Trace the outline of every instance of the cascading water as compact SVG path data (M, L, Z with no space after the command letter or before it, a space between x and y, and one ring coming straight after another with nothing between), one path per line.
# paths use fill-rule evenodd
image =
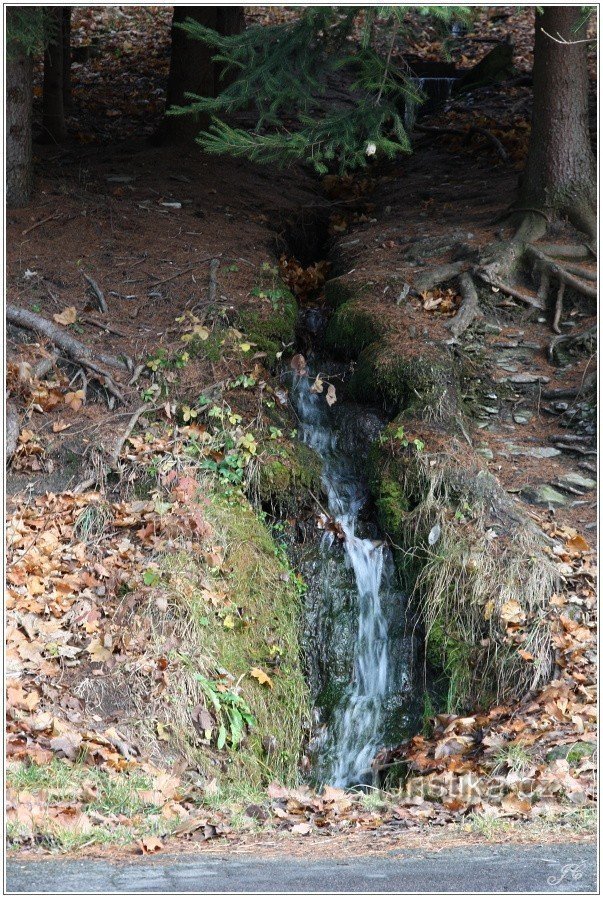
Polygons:
M323 484L328 500L328 513L336 523L334 530L325 529L314 577L317 583L323 612L342 591L340 586L342 565L353 572L353 586L344 600L352 605L357 624L353 647L353 668L337 702L332 709L322 738L315 767L316 779L337 786L371 784L372 778L371 763L378 749L384 745L387 716L409 690L412 646L399 624L405 598L393 586L393 563L390 551L373 526L374 533L366 537L358 536L359 516L368 499L369 491L363 477L358 455L347 451L335 422L323 395L311 391L312 380L308 375L294 376L291 394L300 422L300 437L321 456L323 463ZM322 636L317 633L317 641L327 657L321 660L328 669L328 655L341 647L322 643Z

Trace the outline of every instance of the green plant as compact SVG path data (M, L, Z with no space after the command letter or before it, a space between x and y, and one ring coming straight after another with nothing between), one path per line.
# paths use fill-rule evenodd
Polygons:
M510 744L501 748L495 757L495 765L492 772L496 775L504 771L512 772L519 775L523 773L528 769L532 762L531 757L522 745L518 744Z
M214 711L217 723L216 744L217 749L221 751L229 741L231 749L236 749L242 740L246 729L255 725L256 721L247 703L242 696L227 689L221 684L213 682L197 673L196 678L200 684L204 694Z
M198 141L206 152L248 157L254 160L284 164L303 159L324 175L333 164L344 170L364 167L374 155L390 157L411 150L404 124L405 110L423 100L406 69L394 63L395 41L408 34L407 6L357 7L309 6L295 20L272 26L250 27L239 35L224 36L189 19L180 26L194 39L200 40L215 50L215 57L233 77L217 98L189 95L190 106L170 108L169 114L208 114L213 116L211 127L199 135ZM454 16L468 21L471 17L470 7L418 7L421 13L448 27ZM253 100L259 118L252 132L230 125L222 116L248 107ZM352 103L333 102L329 95L329 84L344 69L349 77ZM358 27L361 33L360 46L351 53L350 38Z

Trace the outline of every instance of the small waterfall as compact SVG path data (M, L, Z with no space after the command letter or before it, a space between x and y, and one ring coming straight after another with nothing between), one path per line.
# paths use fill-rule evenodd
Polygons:
M353 571L355 586L354 602L357 619L353 675L332 712L319 754L317 773L322 781L340 787L372 783L371 763L377 750L384 745L384 719L389 702L409 684L408 660L401 671L399 657L394 661L390 634L393 604L398 614L403 597L390 587L393 580L393 562L390 551L381 539L362 538L356 534L359 514L368 497L368 488L362 477L357 458L351 457L340 444L340 435L329 419L329 410L323 395L311 392L311 377L302 375L294 378L291 396L300 420L301 439L320 455L323 461L323 482L328 499L328 511L341 530L340 535L326 530L321 544L322 560L317 574L322 580L322 589L327 603L329 590L334 588L329 582L329 570L333 570L333 557L342 557L337 542L343 542L343 564ZM389 615L384 612L383 603L389 603Z
M427 99L420 108L422 113L428 112L445 103L451 98L453 86L459 78L453 77L412 77L410 81L420 95L424 95ZM410 99L406 102L404 116L404 124L407 131L412 130L416 120L418 104Z

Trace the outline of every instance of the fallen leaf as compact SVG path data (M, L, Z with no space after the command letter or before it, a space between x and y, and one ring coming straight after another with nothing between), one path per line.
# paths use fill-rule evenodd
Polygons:
M162 840L154 836L147 836L140 839L137 844L143 854L149 854L156 853L162 850L164 847Z
M258 680L259 684L266 685L270 688L273 688L273 683L270 677L260 668L255 667L250 670L250 675Z
M77 311L75 306L70 306L65 308L64 308L62 312L53 315L54 321L65 326L75 323L77 319Z

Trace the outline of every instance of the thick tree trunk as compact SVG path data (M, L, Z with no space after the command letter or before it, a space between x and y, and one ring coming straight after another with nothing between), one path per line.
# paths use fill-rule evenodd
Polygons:
M66 137L66 131L64 114L63 83L63 13L62 7L46 7L46 13L48 19L47 36L44 57L43 100L42 140L46 142L62 142Z
M178 25L190 18L223 34L240 33L244 26L243 7L222 7L198 6L180 7L176 6L173 13L170 69L167 89L166 110L175 105L187 105L185 94L189 92L204 96L216 96L221 86L219 69L212 61L212 50L199 41L190 38ZM165 117L159 129L158 138L163 141L191 142L208 123L207 118L195 115Z
M591 237L595 237L596 182L595 161L591 146L588 125L588 80L586 43L575 43L585 37L585 27L577 29L582 15L580 6L548 6L536 14L536 28L534 52L532 129L529 152L520 192L520 206L539 209L550 215L564 214ZM559 43L559 36L571 43Z
M6 197L7 205L12 207L26 205L29 201L33 184L32 167L32 113L33 91L33 59L14 41L7 49L6 68Z
M63 102L65 110L72 106L71 87L71 26L72 6L62 8L62 32L61 36L62 40L63 68Z

